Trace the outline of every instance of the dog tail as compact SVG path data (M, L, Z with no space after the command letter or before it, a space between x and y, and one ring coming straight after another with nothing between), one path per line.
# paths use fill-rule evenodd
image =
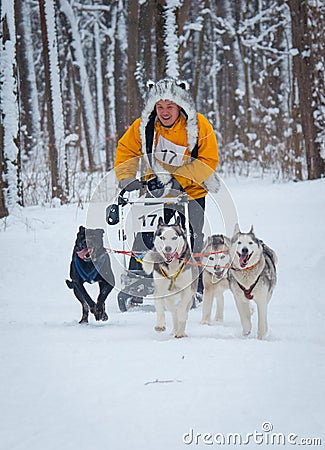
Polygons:
M74 288L74 284L73 281L66 279L65 281L69 289L73 289Z

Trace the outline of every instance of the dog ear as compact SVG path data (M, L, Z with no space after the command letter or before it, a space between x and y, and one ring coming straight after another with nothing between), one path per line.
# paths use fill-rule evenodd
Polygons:
M163 218L161 217L159 217L158 222L158 226L163 226L165 224Z
M254 229L252 224L251 227L249 231L249 234L254 234Z
M230 239L226 236L224 236L224 243L226 246L227 247L231 246L230 245Z
M175 225L178 226L182 225L181 224L181 219L179 215L178 215L175 221Z
M81 225L80 227L79 225L79 232L81 232L85 231L85 227Z
M240 233L240 229L238 223L236 223L233 234L235 237L235 235Z

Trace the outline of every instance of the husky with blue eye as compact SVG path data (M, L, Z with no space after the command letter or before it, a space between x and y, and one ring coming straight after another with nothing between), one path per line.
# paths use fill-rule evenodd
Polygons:
M189 311L192 305L197 286L198 275L198 269L180 222L179 216L174 225L165 224L162 218L159 219L158 226L155 233L153 249L148 252L143 259L143 270L148 274L153 273L155 306L157 315L157 320L155 328L156 332L162 332L166 330L165 307L172 313L173 323L173 335L177 338L181 338L186 336L185 329Z
M277 257L274 251L265 244L264 242L257 238L252 226L248 233L241 232L237 224L230 245L231 267L229 270L229 276L230 288L234 296L239 314L243 330L243 335L250 335L252 326L251 319L250 301L252 300L256 303L258 312L258 328L257 335L258 339L262 339L266 336L268 328L267 319L267 308L276 284L276 271Z
M204 287L202 309L202 324L211 325L211 316L214 298L216 301L216 308L215 321L223 321L224 313L224 292L229 289L229 283L227 275L230 261L229 250L230 240L225 236L221 234L209 236L203 247L201 261L203 272L203 283Z

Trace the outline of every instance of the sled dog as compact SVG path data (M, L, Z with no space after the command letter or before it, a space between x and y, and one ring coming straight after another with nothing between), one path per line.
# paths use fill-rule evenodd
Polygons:
M79 323L88 323L89 309L94 315L96 320L107 321L108 317L105 310L105 302L115 283L114 276L112 272L109 256L106 251L103 245L103 239L104 229L90 229L80 226L74 246L70 268L70 274L71 280L66 280L67 286L72 289L76 297L80 302L82 306L82 316ZM96 304L92 299L86 290L83 284L97 282L99 285L99 293Z
M202 311L202 318L201 323L204 324L211 325L211 316L213 301L216 298L216 310L215 321L223 321L224 307L224 292L229 289L229 283L227 275L230 261L229 251L230 239L223 235L219 234L215 235L209 236L203 247L202 253L203 255L201 261L203 269L203 286L204 284Z
M267 318L267 310L276 282L276 269L277 257L274 251L256 237L252 226L248 233L241 232L237 224L230 245L230 253L232 264L229 270L229 276L230 288L234 296L239 314L243 331L243 335L248 336L251 332L252 325L251 322L250 300L254 300L257 306L258 314L258 328L257 335L258 339L263 339L268 331Z
M174 225L165 224L162 218L159 219L158 226L155 233L153 249L148 252L143 259L143 270L148 274L153 272L154 292L155 306L157 317L155 329L158 333L166 330L165 313L165 305L171 313L173 321L173 335L177 338L186 337L185 330L189 310L193 302L193 298L197 285L198 271L184 232L180 224L180 218L178 217Z

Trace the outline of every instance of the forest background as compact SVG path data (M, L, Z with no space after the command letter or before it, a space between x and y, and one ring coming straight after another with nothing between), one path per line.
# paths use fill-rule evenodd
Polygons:
M112 169L117 140L140 114L146 97L146 82L167 77L189 81L198 111L206 115L212 123L218 137L221 175L270 176L275 180L299 180L322 178L325 174L325 0L47 0L0 0L1 25L0 86L0 217L7 217L17 204L24 206L89 201L94 185Z

